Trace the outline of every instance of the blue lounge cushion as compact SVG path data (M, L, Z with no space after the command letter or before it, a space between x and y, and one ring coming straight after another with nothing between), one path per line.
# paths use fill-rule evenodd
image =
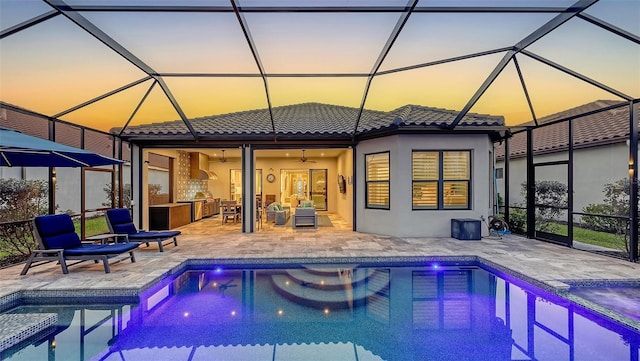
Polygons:
M125 243L102 245L104 244L84 244L75 248L71 249L67 249L64 251L64 255L71 256L96 255L110 255L114 254L115 255L130 251L138 247L140 243L135 242L131 243Z
M137 230L134 224L131 222L132 223L118 224L113 224L113 229L114 233L121 234L134 234L138 231Z
M139 230L136 228L131 216L130 210L126 208L119 208L115 209L111 209L106 212L107 225L112 233L121 234L127 233L129 240L145 243L149 245L150 242L157 242L159 247L160 252L163 252L163 242L173 240L174 245L177 246L177 236L181 234L181 231L170 230L158 231L147 231Z
M136 233L137 230L131 218L130 210L126 208L118 208L116 209L111 209L106 212L108 218L113 228L113 232L122 234L123 233L129 234Z
M56 215L48 215L35 217L34 222L45 246L48 249L66 249L78 247L82 244L80 239L75 232L75 228L71 217L67 214L60 214Z
M118 208L116 209L111 209L106 212L108 220L111 224L114 233L118 233L120 234L125 233L129 235L129 239L135 239L166 238L171 238L180 235L181 231L138 231L135 226L131 218L130 211L126 208Z
M145 231L141 231L136 233L130 234L128 236L130 240L144 240L152 238L170 238L175 237L181 234L181 231L151 231L149 232Z
M109 244L97 244L93 243L83 244L75 231L73 220L69 214L59 214L57 215L45 215L35 217L33 221L35 235L40 245L40 249L32 251L21 273L24 276L33 265L49 262L57 261L60 265L64 274L68 274L67 259L103 261L105 273L110 272L108 259L128 252L131 262L135 262L134 251L141 243L132 242Z

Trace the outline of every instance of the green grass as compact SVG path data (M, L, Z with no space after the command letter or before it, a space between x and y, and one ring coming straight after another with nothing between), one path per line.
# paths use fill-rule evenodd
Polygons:
M100 217L90 218L86 219L85 226L86 228L85 233L87 237L99 234L109 233L109 230L106 221L105 217L101 216ZM80 236L81 229L80 224L80 219L74 220L74 224L76 231L76 233Z
M624 245L621 237L617 235L605 232L596 231L588 229L573 226L573 237L574 241L579 241L585 243L609 248L613 249L624 250ZM568 235L568 227L565 225L557 224L554 233L562 235Z

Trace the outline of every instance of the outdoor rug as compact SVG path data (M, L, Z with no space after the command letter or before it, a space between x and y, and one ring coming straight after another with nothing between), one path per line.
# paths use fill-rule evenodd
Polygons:
M327 215L317 215L318 226L321 227L333 227L333 225L331 221ZM293 226L292 225L292 218L291 216L284 226L289 227Z

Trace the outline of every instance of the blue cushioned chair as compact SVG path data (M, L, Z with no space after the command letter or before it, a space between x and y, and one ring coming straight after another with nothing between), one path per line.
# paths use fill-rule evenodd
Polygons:
M179 231L151 231L137 230L131 217L130 210L126 208L117 208L115 209L111 209L106 212L106 220L111 233L118 234L128 234L129 240L134 241L143 242L149 245L149 242L158 242L159 252L163 252L163 242L172 240L175 246L177 246L177 236L182 233Z
M108 244L83 243L75 232L72 218L67 214L59 214L55 215L47 215L35 217L33 221L35 235L39 243L40 249L33 251L23 269L20 275L25 275L30 267L53 261L58 261L64 274L68 274L66 260L77 260L81 262L86 260L103 261L105 273L110 273L109 259L128 252L131 262L135 262L134 250L139 246L139 242L131 242Z

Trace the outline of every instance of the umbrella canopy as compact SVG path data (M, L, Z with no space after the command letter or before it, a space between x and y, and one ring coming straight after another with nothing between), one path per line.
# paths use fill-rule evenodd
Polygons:
M118 164L124 163L124 161L119 160L78 148L72 147L35 137L27 135L11 129L0 127L0 166L49 167L87 167Z

